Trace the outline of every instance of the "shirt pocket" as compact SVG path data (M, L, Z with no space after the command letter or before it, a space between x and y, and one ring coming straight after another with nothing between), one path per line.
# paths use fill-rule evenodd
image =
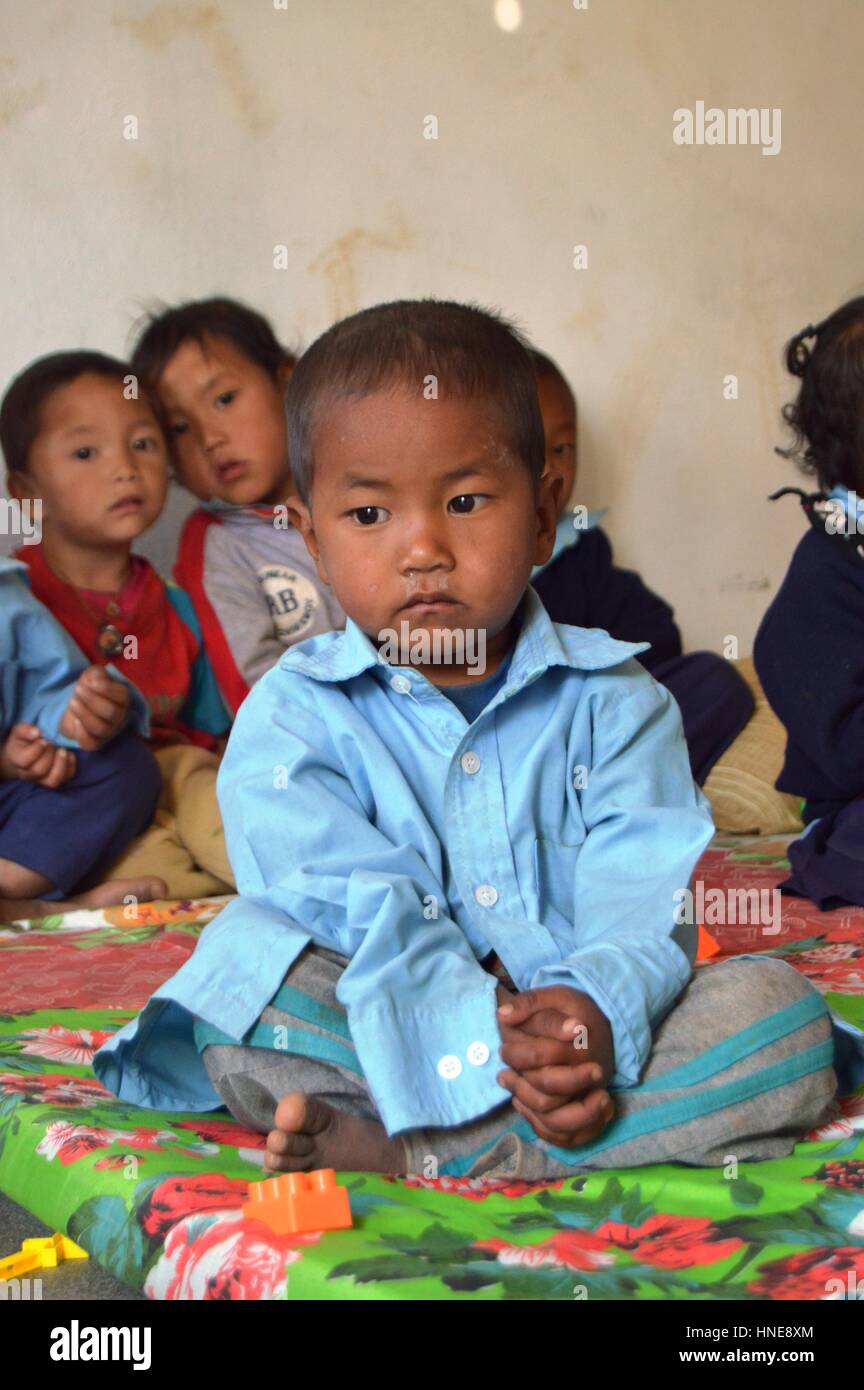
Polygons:
M573 842L567 843L547 837L537 837L534 842L534 873L541 923L556 936L564 936L569 950L573 943L574 921L574 898L575 867L586 835L574 827L568 831Z

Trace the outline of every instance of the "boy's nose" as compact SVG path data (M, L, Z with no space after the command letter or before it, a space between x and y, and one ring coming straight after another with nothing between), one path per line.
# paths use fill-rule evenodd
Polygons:
M227 436L223 423L216 418L203 420L200 424L198 431L198 435L200 446L205 453L209 453L216 448L224 445Z
M121 451L114 471L116 479L134 479L140 476L141 466L141 458L138 452L130 449Z
M403 572L427 570L447 565L451 558L451 552L442 529L434 525L426 524L412 529L411 534L407 536L402 547L401 566Z

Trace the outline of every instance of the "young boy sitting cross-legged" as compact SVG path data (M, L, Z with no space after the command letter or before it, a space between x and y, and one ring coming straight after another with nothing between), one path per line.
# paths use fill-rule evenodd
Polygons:
M497 316L455 303L410 300L369 309L332 327L301 358L288 387L289 448L302 505L297 518L319 571L349 615L345 632L317 635L286 652L241 705L219 776L219 796L239 895L205 930L192 958L95 1057L96 1075L126 1101L183 1110L227 1104L238 1120L266 1132L270 1170L341 1169L548 1178L591 1167L677 1159L702 1165L785 1154L827 1111L835 1091L830 1016L814 988L783 961L740 958L691 973L697 932L678 904L713 829L704 799L692 781L676 702L633 658L644 646L550 621L528 579L553 550L560 484L543 475L544 441L532 363L521 337Z
M91 665L48 611L31 593L25 563L0 556L0 922L43 916L75 906L106 906L132 896L143 899L164 895L166 886L159 877L105 880L109 865L150 820L159 793L159 768L138 731L147 732L149 714L142 699L117 671Z

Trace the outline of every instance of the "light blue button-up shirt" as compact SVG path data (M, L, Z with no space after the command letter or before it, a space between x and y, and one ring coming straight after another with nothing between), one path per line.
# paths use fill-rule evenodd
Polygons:
M520 989L562 984L589 994L608 1017L614 1038L617 1087L638 1083L656 1026L690 978L697 928L675 924L675 891L685 887L713 829L707 802L692 780L677 703L632 657L648 645L615 641L604 632L553 624L530 586L506 682L471 725L439 689L413 668L381 664L376 647L355 623L296 645L254 687L240 709L219 775L218 792L239 895L206 927L190 960L154 996L142 1014L99 1050L94 1063L99 1079L124 1099L163 1108L209 1108L220 1103L193 1044L194 1015L238 1039L254 1024L304 946L313 941L350 958L337 989L362 1066L388 1134L423 1126L457 1126L510 1098L498 1082L500 1036L496 1020L496 981L478 962L488 943Z
M79 677L89 666L87 658L50 611L30 591L27 564L11 557L0 557L0 738L4 738L17 722L37 725L42 735L58 746L77 750L79 743L60 732L60 725ZM142 695L112 663L105 668L131 690L128 719L144 737L149 733L149 713Z

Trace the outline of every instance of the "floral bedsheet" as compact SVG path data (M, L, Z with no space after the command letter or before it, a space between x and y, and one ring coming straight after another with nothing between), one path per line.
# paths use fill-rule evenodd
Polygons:
M53 1228L65 1231L119 1279L157 1299L801 1299L856 1298L864 1294L864 1092L841 1099L836 1120L810 1136L788 1159L707 1171L670 1165L588 1174L546 1184L341 1174L351 1198L353 1229L283 1238L240 1213L248 1182L261 1176L263 1136L245 1130L225 1112L178 1115L129 1108L105 1091L93 1076L90 1059L102 1041L140 1009L156 987L188 957L202 928L226 899L162 903L73 914L0 930L0 1189ZM799 899L786 899L779 933L770 937L746 925L709 926L724 955L767 948L803 970L844 1016L864 1026L864 909L840 909L824 914ZM709 888L772 889L783 877L785 842L715 843L695 874Z

